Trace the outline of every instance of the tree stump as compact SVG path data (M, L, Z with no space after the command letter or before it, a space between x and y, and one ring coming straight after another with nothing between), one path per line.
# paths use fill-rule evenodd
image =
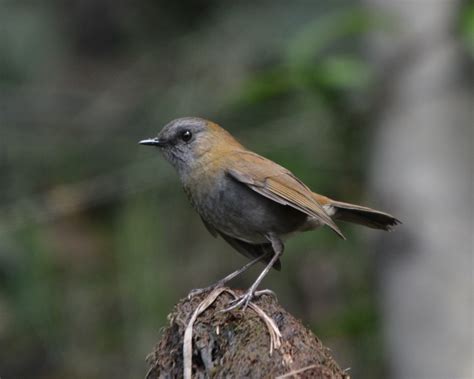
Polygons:
M199 378L222 378L226 377L243 378L328 378L348 379L349 377L337 364L328 350L315 335L279 305L274 296L265 294L254 299L253 304L244 310L240 308L226 312L218 312L229 306L229 302L242 293L225 288L220 289L183 299L175 306L173 311L168 317L170 325L164 329L159 341L147 359L151 367L147 375L147 379L188 377Z

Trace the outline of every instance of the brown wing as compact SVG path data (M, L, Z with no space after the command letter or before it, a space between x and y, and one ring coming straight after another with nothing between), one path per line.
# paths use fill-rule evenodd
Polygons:
M237 180L245 184L250 188L260 194L280 204L290 206L312 217L314 217L322 223L328 226L341 237L345 238L335 223L313 196L312 191L289 171L275 163L263 157L249 151L241 150L243 151L236 151L227 162L228 174ZM234 154L238 154L237 158Z

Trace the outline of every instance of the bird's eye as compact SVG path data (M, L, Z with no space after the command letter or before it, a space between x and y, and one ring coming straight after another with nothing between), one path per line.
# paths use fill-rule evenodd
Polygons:
M184 142L188 142L190 141L192 137L192 133L188 130L186 130L181 133L181 138Z

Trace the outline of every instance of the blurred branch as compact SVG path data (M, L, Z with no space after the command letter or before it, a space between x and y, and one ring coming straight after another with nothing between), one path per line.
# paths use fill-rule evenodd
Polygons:
M68 185L60 185L42 194L28 196L0 209L0 233L12 232L31 223L43 223L50 222L58 218L63 217L78 211L120 199L158 186L162 183L166 183L166 178L162 176L161 181L149 173L156 171L156 160L150 160L130 165L107 174Z

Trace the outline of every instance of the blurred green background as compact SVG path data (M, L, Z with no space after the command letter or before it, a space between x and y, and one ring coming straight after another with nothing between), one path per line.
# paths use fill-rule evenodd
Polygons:
M248 147L288 167L316 191L341 200L379 206L366 198L374 119L381 101L379 71L366 57L365 37L371 32L395 33L397 21L352 1L238 1L195 0L186 2L141 0L17 1L0 1L0 374L1 378L68 378L143 377L146 371L145 356L151 351L173 305L191 289L208 285L247 261L223 242L209 235L188 202L172 169L155 151L137 146L137 140L153 136L172 118L198 115L220 123ZM342 241L327 229L298 236L287 243L282 272L272 272L262 285L277 292L280 302L314 331L331 349L342 368L350 367L353 377L378 378L386 376L386 356L380 329L381 319L375 299L375 252L367 240L368 231L342 224L349 241ZM458 37L472 50L474 17L472 9L459 19ZM232 286L247 288L260 266L233 282Z

